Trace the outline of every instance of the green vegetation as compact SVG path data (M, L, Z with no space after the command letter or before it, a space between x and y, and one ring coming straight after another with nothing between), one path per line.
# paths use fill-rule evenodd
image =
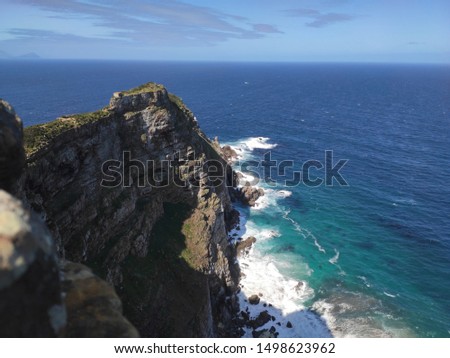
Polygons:
M99 119L107 117L110 113L105 109L97 111L61 117L51 122L43 124L31 126L24 129L24 145L27 156L29 156L48 145L51 141L62 133L72 129L80 127L86 124L93 123L99 120Z
M147 83L126 91L122 91L121 93L125 95L133 95L142 93L151 92L161 91L165 89L163 85L152 82Z

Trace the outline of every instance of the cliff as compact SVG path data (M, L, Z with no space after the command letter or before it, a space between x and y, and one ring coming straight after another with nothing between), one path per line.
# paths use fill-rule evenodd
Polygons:
M22 201L24 206L44 219L51 233L59 261L63 262L62 276L72 274L71 280L61 283L64 289L72 290L72 302L66 297L64 304L69 309L65 336L82 336L89 324L79 317L87 317L98 309L85 304L79 312L79 297L98 295L99 282L94 273L114 287L121 300L125 317L136 327L143 337L204 337L237 335L234 319L238 304L235 294L240 270L235 262L235 249L228 244L227 230L235 219L227 186L234 175L220 154L220 149L202 133L195 118L179 98L168 93L163 86L150 83L128 91L114 93L108 106L96 112L62 117L50 123L25 128L24 133L27 168L10 190ZM120 311L120 302L114 301L114 290L107 295L109 306ZM110 329L104 336L115 336ZM99 295L108 290L104 286ZM78 282L75 291L72 282Z

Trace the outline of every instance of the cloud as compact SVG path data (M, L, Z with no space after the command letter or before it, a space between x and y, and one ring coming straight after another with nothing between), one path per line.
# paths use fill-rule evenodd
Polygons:
M116 1L96 0L85 1L79 0L14 0L15 4L19 3L25 5L36 7L49 13L46 17L59 19L64 18L70 20L76 19L86 21L95 27L106 29L112 39L134 43L138 45L164 45L169 46L178 45L187 46L212 45L232 39L255 39L264 37L269 34L280 32L270 24L262 24L248 25L248 19L243 17L218 11L212 8L190 4L177 0L129 0L125 2ZM23 38L24 34L17 33L19 38ZM52 39L57 35L53 34Z
M415 41L409 41L411 42L407 42L407 45L413 46L417 45L421 45L423 43Z
M351 21L357 18L357 16L350 14L330 12L325 13L318 10L305 8L296 9L286 10L285 13L289 16L311 19L305 24L310 27L320 28L337 23Z
M267 24L253 24L253 30L260 33L284 33L275 27L271 25Z

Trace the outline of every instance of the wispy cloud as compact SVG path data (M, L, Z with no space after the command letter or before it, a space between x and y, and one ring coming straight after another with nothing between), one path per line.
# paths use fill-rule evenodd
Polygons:
M15 3L36 7L50 13L49 17L56 18L81 19L95 26L108 30L110 38L142 45L183 45L187 46L212 45L231 39L252 39L265 37L269 34L281 32L271 24L248 24L248 19L238 15L221 12L212 8L194 5L177 0L130 0L125 2L98 0L83 1L79 0L15 0ZM23 32L16 34L21 38L28 36L34 36L35 32L27 34ZM9 33L14 34L14 30Z
M306 8L302 8L298 9L294 9L286 10L285 13L289 16L311 19L305 24L310 27L320 28L337 23L351 21L357 18L357 16L351 14L331 12L322 12L318 10Z
M267 24L253 24L253 30L260 33L284 33L275 27L271 25Z

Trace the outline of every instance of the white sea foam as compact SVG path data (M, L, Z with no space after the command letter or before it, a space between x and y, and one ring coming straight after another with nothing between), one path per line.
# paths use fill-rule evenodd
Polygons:
M257 149L271 149L275 148L278 144L272 144L267 142L271 139L267 137L252 137L247 139L242 142L242 145L252 151L252 150Z
M248 255L241 256L239 260L242 276L240 283L241 289L239 295L241 310L248 312L251 318L257 317L262 310L266 310L276 319L257 329L267 329L274 326L281 337L331 337L331 334L325 322L316 314L305 308L304 302L314 296L314 292L307 282L295 280L284 275L280 272L280 268L288 272L293 258L288 258L282 262L278 262L272 257L259 251L258 246L268 240L275 240L282 235L276 226L259 228L253 221L247 219L241 211L239 228L230 232L231 238L255 236L258 240ZM249 210L254 211L260 211L270 207L271 212L281 210L277 202L292 195L289 190L276 190L272 188L263 187L265 194L256 201L256 205ZM251 156L252 151L256 149L272 149L277 145L268 143L269 138L263 137L249 138L240 143L230 145L237 151L240 160ZM261 302L257 305L251 305L246 301L248 297L255 294L261 295ZM243 172L241 183L248 181L252 184L254 177ZM312 272L305 262L303 271L306 276ZM251 337L251 329L246 329L245 337ZM287 328L288 321L292 324L292 328ZM299 262L295 262L295 266L299 266ZM317 243L319 249L324 249ZM301 230L299 224L297 229Z
M370 284L365 276L356 276L360 279L361 279L366 286L367 287L371 287L371 284Z
M396 295L388 293L389 292L383 291L383 294L389 297L394 298L396 297Z
M278 145L275 143L268 143L271 139L267 137L249 137L251 138L246 138L236 142L226 143L233 149L234 149L237 154L239 160L247 159L255 149L273 149Z
M282 275L278 269L277 264L270 256L263 255L255 248L250 255L244 257L239 260L241 269L243 276L241 283L242 288L239 295L241 310L248 312L251 318L256 318L262 310L267 310L270 315L276 318L274 321L270 321L265 325L257 329L267 329L274 326L281 337L330 337L331 335L326 325L319 316L305 309L303 302L313 297L314 292L307 282L294 280ZM255 294L260 295L261 301L258 305L251 305L246 301L248 297ZM251 329L246 328L244 337L251 337ZM287 322L291 322L293 328L287 328Z
M329 261L330 263L334 265L337 264L337 263L339 259L340 254L338 250L336 249L334 249L335 253L335 257L334 255Z
M280 197L285 198L290 197L292 194L292 192L287 190L278 190L277 192L276 190L276 195Z

